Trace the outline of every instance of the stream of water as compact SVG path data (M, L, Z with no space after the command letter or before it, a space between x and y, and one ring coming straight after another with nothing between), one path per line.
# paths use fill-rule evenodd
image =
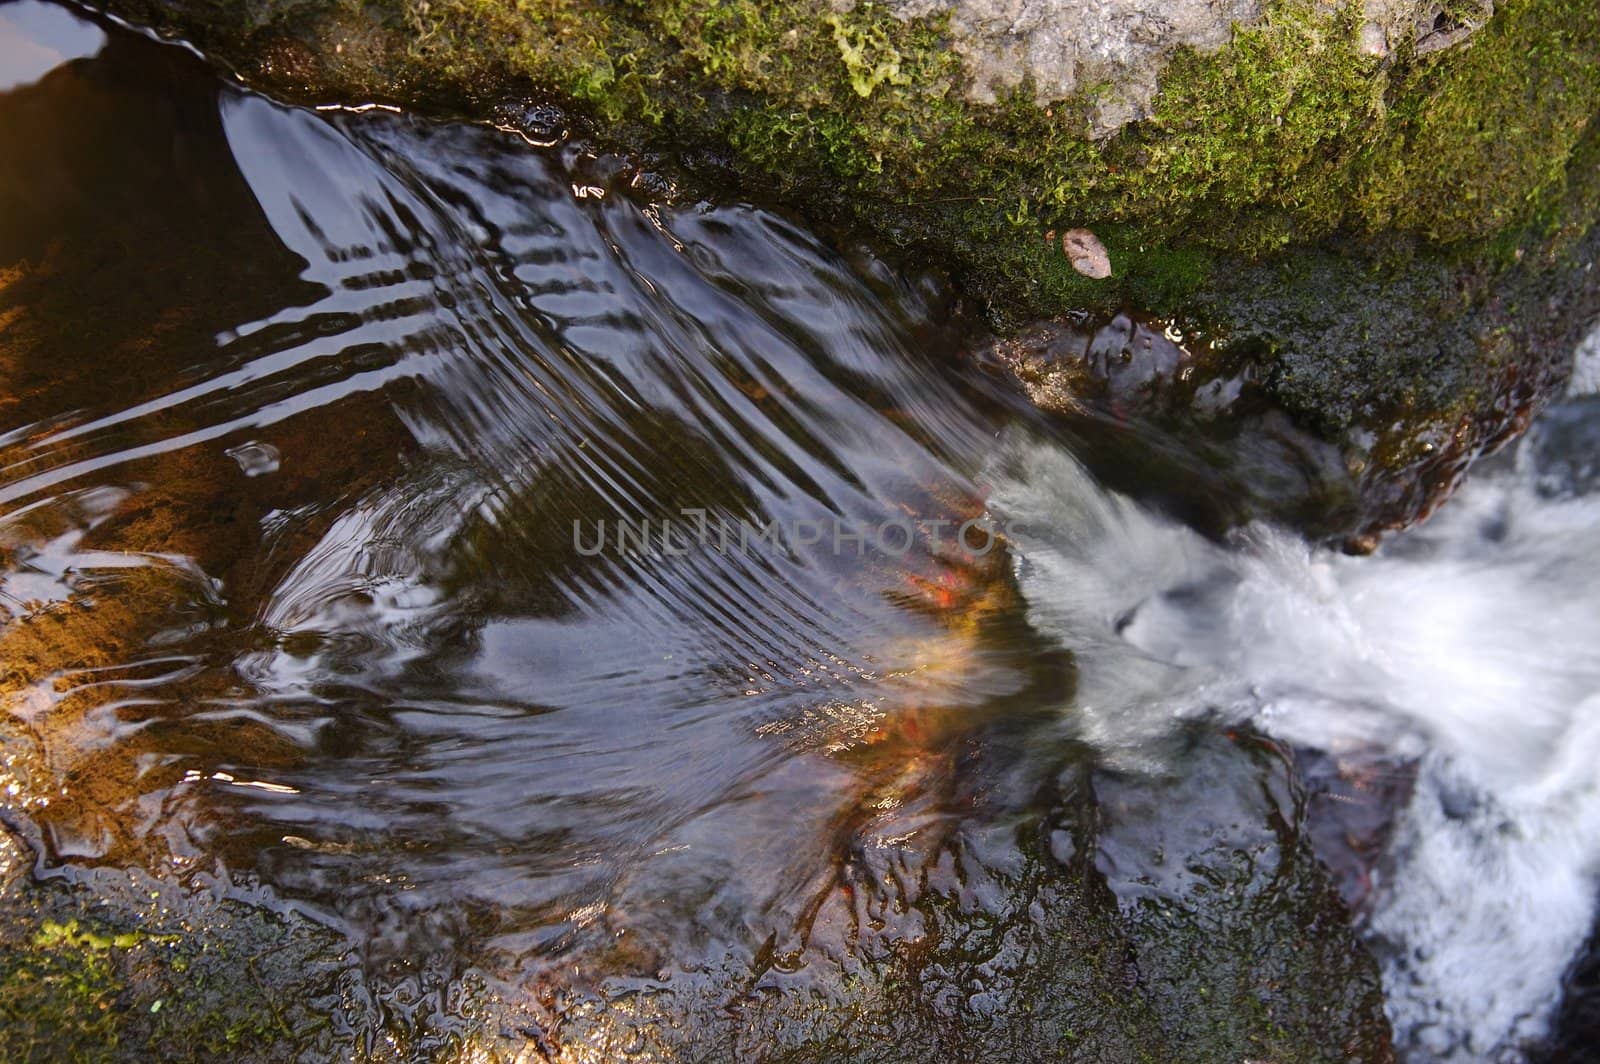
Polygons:
M899 275L864 251L832 248L778 212L682 197L667 179L572 140L559 112L529 107L504 127L429 122L381 108L319 111L284 107L221 80L190 52L32 0L0 5L0 624L0 700L12 817L35 824L47 866L139 865L173 877L217 868L252 880L358 944L375 965L427 955L526 988L588 962L604 975L731 964L814 988L885 942L915 941L931 923L940 852L968 860L962 905L1005 908L975 883L1004 881L1033 851L1007 838L1041 817L1057 858L1106 884L1113 914L1201 904L1220 867L1246 854L1239 890L1277 898L1263 868L1311 845L1304 797L1237 737L1247 731L1286 757L1332 764L1333 797L1378 810L1382 852L1353 862L1342 886L1379 971L1396 1045L1412 1060L1519 1059L1549 1031L1567 969L1592 929L1600 852L1600 472L1593 349L1583 354L1574 392L1432 520L1362 559L1329 553L1261 523L1209 539L1143 501L1105 489L1061 438L962 359L970 345L937 278Z
M1083 676L1077 708L1098 749L1139 766L1161 755L1160 739L1178 718L1248 721L1295 745L1387 767L1416 763L1416 776L1367 918L1400 1042L1427 1059L1489 1060L1505 1042L1538 1037L1555 1006L1562 974L1591 928L1600 851L1600 659L1592 649L1600 624L1600 495L1596 495L1600 399L1579 394L1551 411L1514 453L1483 469L1442 514L1366 559L1319 551L1276 529L1253 526L1223 548L1120 497L1097 492L1073 459L1049 448L1029 447L1019 478L996 494L1036 535L1023 540L1018 563L1034 624L1076 647Z

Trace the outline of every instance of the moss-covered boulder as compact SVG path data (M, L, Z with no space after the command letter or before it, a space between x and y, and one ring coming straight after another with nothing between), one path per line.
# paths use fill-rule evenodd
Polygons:
M805 211L814 224L868 237L910 259L941 262L1002 332L1039 318L1134 309L1178 324L1199 348L1244 351L1267 391L1298 424L1398 470L1427 466L1405 491L1389 485L1374 524L1406 522L1425 512L1475 454L1516 427L1565 369L1565 356L1596 313L1593 224L1600 211L1600 7L1557 0L1232 0L1228 2L948 0L102 0L112 12L186 36L257 84L305 100L390 100L548 133L551 100L592 120L591 134L659 158L695 185L775 198ZM1090 229L1110 253L1110 278L1080 274L1061 244L1067 230Z

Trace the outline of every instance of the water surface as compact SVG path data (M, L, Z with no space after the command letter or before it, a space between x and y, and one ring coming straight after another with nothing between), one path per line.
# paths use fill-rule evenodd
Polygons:
M572 139L559 112L529 107L509 127L434 123L379 108L315 111L285 107L223 82L187 52L29 0L0 7L1 142L0 232L0 639L9 813L36 827L43 868L137 867L246 882L341 934L378 981L418 969L485 976L566 1059L603 1059L608 1044L672 1056L661 1013L757 1029L755 1045L816 1045L815 1025L874 995L891 1002L888 1031L976 1046L997 1023L1038 1047L1085 1035L1127 1051L1178 1053L1255 1008L1280 1017L1292 1045L1326 1035L1296 1004L1302 965L1319 973L1380 1053L1373 966L1315 853L1304 756L1333 757L1339 787L1363 763L1418 782L1389 798L1399 857L1346 893L1382 963L1396 1034L1417 1059L1506 1052L1541 1035L1592 908L1588 709L1600 684L1584 649L1600 625L1600 591L1581 567L1597 528L1577 488L1534 492L1526 468L1483 483L1450 517L1366 560L1336 559L1262 525L1220 543L1095 480L1064 441L973 370L946 291L752 204L696 202L662 177ZM1481 969L1524 962L1514 987L1477 999ZM1554 915L1531 939L1496 933L1554 897ZM976 520L1010 535L959 537Z

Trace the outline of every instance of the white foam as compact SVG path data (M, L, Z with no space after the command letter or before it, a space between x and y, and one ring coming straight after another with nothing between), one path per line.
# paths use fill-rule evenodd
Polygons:
M1568 390L1569 396L1586 395L1600 393L1600 328L1596 328L1578 347L1575 355L1573 371Z
M1521 1043L1542 1033L1559 998L1560 976L1592 925L1600 849L1600 498L1540 496L1527 470L1478 478L1429 525L1393 540L1374 558L1353 558L1314 550L1276 529L1253 528L1229 551L1097 487L1069 456L1053 447L1019 443L1021 475L999 487L993 503L1002 516L1025 525L1017 571L1035 624L1074 647L1080 663L1085 737L1124 764L1136 764L1152 738L1202 706L1226 706L1291 742L1330 750L1379 741L1404 758L1423 753L1416 792L1394 839L1395 874L1375 895L1370 925L1399 1045L1417 1060L1517 1059Z

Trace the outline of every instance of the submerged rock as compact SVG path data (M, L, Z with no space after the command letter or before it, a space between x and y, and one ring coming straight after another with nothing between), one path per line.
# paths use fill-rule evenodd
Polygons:
M1496 449L1523 428L1537 393L1514 386L1487 416L1389 422L1372 429L1355 422L1336 434L1319 432L1285 403L1252 350L1235 350L1224 339L1183 335L1174 324L1119 314L1109 318L1037 323L1012 337L981 346L972 356L975 366L1010 383L1072 440L1103 481L1160 503L1181 518L1215 536L1253 519L1271 520L1344 545L1353 553L1369 553L1383 532L1427 517L1454 489L1473 460Z
M1417 762L1373 746L1334 752L1297 748L1294 752L1296 770L1306 790L1307 830L1315 854L1333 875L1347 907L1362 920L1369 914L1378 878L1389 873L1386 858L1402 815L1413 796L1417 772Z
M577 966L538 995L526 1033L542 1060L579 1063L629 1056L652 1060L918 1061L932 1059L1219 1062L1244 1059L1381 1062L1393 1059L1376 970L1349 930L1342 904L1300 832L1293 767L1272 745L1244 733L1232 739L1197 732L1180 739L1174 755L1185 767L1170 780L1100 771L1070 771L1047 783L1049 814L961 832L934 845L877 845L905 826L893 813L865 826L835 870L820 880L804 924L754 958L731 953L653 966L623 947Z

